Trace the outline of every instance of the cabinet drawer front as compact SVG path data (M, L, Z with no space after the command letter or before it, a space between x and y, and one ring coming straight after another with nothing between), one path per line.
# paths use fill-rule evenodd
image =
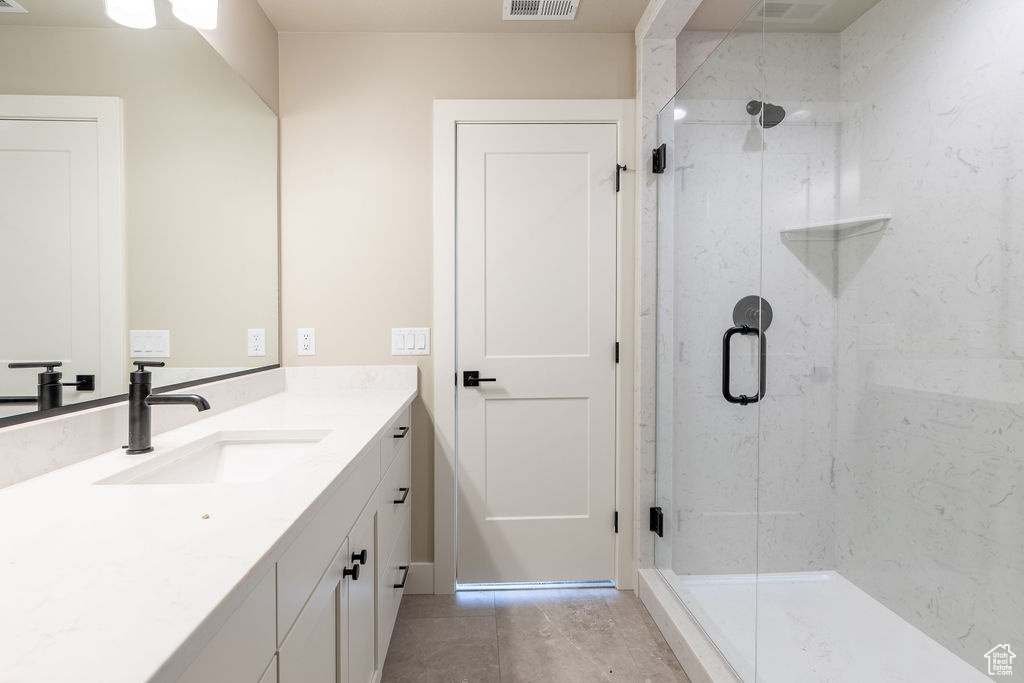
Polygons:
M378 542L379 552L382 557L388 557L395 543L396 536L400 529L402 520L407 516L412 504L413 494L411 476L411 443L407 440L382 480L378 492L377 500L378 520Z
M208 683L213 680L222 683L251 683L258 680L273 657L276 646L274 635L274 571L269 571L252 592L208 643L206 647L178 680L178 683Z
M381 439L381 473L386 473L396 455L400 452L403 446L412 441L411 409L407 406L391 424Z
M277 564L277 625L278 643L283 642L303 606L341 543L355 522L362 509L371 499L379 477L379 446L375 442L359 455L360 460L349 478L344 482L285 552Z
M378 586L378 661L384 662L397 617L404 589L395 586L402 583L408 574L405 568L411 565L411 521L408 514L398 534L397 542L393 550L390 560L384 563Z

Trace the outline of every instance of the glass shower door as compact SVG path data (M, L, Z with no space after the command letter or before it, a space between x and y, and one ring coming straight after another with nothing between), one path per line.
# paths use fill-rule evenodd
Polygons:
M759 119L770 120L771 111L752 111L761 107L765 88L760 70L762 39L761 31L734 31L660 113L659 129L667 166L659 181L658 275L657 498L664 515L664 536L655 540L655 565L737 674L745 681L754 681L756 645L759 419L764 380L768 314L761 302L762 176L763 140Z

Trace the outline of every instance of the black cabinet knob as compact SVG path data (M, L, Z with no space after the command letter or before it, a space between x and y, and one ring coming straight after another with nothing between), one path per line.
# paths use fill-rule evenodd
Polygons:
M360 571L360 567L358 564L354 564L351 568L345 568L343 571L343 578L349 576L355 581L359 579Z
M353 563L357 562L363 565L367 564L368 556L368 552L365 548L360 552L356 553L352 553L352 559Z

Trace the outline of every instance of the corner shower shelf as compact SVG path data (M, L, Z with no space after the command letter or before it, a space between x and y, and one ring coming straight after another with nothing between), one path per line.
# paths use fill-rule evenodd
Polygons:
M891 218L890 214L875 215L815 224L802 227L782 230L781 233L784 239L791 241L839 241L851 238L874 233L884 230Z

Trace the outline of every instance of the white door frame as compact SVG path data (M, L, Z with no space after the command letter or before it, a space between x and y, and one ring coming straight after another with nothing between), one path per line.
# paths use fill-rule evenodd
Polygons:
M73 96L0 95L0 119L43 121L87 121L96 123L97 137L98 195L98 246L100 301L100 367L104 370L97 382L97 397L124 393L126 364L125 230L123 165L124 157L122 100L117 97Z
M434 593L448 594L455 593L456 543L455 373L456 133L458 123L611 123L617 126L618 161L629 169L622 173L617 208L616 334L620 345L620 362L616 369L615 489L619 523L615 549L615 583L621 589L630 589L636 586L636 570L633 553L633 367L635 172L635 100L618 99L610 100L434 100L433 167L434 213L433 341L435 450L434 455Z

